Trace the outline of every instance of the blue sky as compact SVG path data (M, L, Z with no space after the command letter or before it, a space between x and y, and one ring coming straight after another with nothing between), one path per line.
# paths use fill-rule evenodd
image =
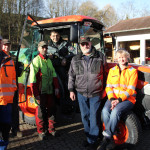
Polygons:
M138 9L144 8L148 6L150 6L150 4L148 0L94 0L94 1L96 5L96 7L97 5L99 9L101 9L108 4L110 4L116 9L118 9L121 5L122 3L133 2L135 7Z

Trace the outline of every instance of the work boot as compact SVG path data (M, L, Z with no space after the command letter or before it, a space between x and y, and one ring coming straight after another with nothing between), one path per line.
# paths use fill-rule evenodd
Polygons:
M57 131L53 131L48 134L54 137L59 137L60 135Z
M40 133L39 132L39 136L40 140L45 140L46 138L46 136L44 132Z
M96 141L95 143L91 144L89 144L88 149L89 150L97 150L98 144Z
M110 139L105 137L104 136L102 143L98 146L97 150L106 150L107 145L110 143Z
M85 147L87 147L91 144L90 143L89 144L87 140L84 140L82 144L84 148Z
M106 150L113 150L116 146L114 139L111 139L109 144L106 146Z

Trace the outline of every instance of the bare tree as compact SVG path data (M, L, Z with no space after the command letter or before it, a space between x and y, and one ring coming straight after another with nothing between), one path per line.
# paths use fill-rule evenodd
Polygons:
M146 16L150 16L150 9L146 8L148 7L143 7L142 11L141 9L140 12L140 16L142 17Z
M0 35L2 35L2 29L3 17L3 12L4 0L0 0Z
M88 0L84 2L80 5L78 12L78 14L88 16L95 17L96 13L97 15L98 8L94 3L93 1L89 0Z
M129 19L138 17L140 13L138 9L137 11L137 9L134 4L136 4L132 1L127 1L123 3L122 2L118 10L120 11L118 11L118 15L120 19L120 20Z
M101 10L99 10L95 16L98 20L99 20L107 27L109 27L115 24L116 22L117 24L118 19L117 14L115 10L112 6L108 4L109 5L107 5Z
M78 9L79 5L79 1L78 3L77 0L47 0L49 1L45 2L46 6L46 13L48 17L53 18L58 16L62 16L71 15L77 14Z
M38 0L0 0L0 35L1 33L4 38L7 38L11 39L12 43L16 45L19 43L20 38L23 25L25 16L28 13L36 17L41 15L41 9L43 5L42 1Z

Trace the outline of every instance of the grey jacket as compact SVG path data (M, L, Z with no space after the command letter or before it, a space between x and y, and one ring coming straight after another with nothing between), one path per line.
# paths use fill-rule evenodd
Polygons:
M69 91L75 91L75 90L81 94L86 97L92 97L100 95L101 90L102 92L103 86L103 77L105 61L105 58L103 54L95 49L96 48L92 47L92 53L91 55L88 64L87 62L84 58L83 53L81 53L73 57L73 59L72 59L69 71L69 76L68 87Z

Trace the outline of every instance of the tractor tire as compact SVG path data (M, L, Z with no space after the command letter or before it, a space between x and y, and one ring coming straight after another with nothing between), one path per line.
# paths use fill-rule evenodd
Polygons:
M122 118L118 125L119 132L117 132L118 134L114 136L115 143L118 144L117 148L121 149L123 148L135 146L140 140L141 139L142 129L140 122L136 115L131 111L129 112L125 115Z
M27 123L27 124L35 126L36 125L35 116L29 117L31 116L28 116L25 114L20 110L19 113L19 115L23 122Z

